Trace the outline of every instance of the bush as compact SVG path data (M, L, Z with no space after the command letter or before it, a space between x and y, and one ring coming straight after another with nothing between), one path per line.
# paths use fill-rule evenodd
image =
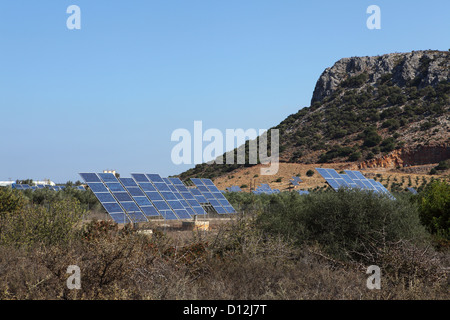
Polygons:
M425 239L426 233L420 222L416 206L407 199L398 198L395 202L384 196L357 190L341 190L336 192L314 193L306 197L294 196L280 196L278 201L271 204L270 209L259 217L259 222L263 229L270 233L280 234L286 237L295 239L298 244L318 243L328 255L345 260L354 260L367 263L373 263L378 254L390 243L403 239Z
M310 169L306 172L306 174L309 178L310 177L314 175L314 171Z
M362 156L361 152L357 151L353 152L349 157L348 160L351 161L355 161L359 160Z
M10 213L14 212L23 208L27 201L23 195L23 193L17 190L12 190L14 189L4 187L0 187L0 215L6 213Z
M54 244L60 244L69 242L76 234L75 226L80 222L84 211L77 200L73 199L66 199L52 203L48 206L36 205L30 205L22 208L15 212L2 215L0 221L0 244L9 244L21 247L21 246L28 247L37 244L49 245Z
M370 129L366 129L363 133L363 138L364 140L363 145L367 147L372 147L376 146L382 141L382 137L377 133L376 129L372 128L368 128Z
M450 240L450 185L445 181L436 180L429 185L428 185L420 196L419 201L419 212L421 221L430 232L434 234L437 234L449 240Z
M439 164L434 168L437 170L443 171L446 170L450 169L450 160L447 160L443 161L439 162Z

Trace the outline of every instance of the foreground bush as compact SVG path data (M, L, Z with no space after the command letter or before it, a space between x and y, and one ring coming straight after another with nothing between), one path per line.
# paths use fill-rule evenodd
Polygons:
M407 199L399 198L393 201L384 196L357 190L340 190L336 192L315 193L308 196L284 195L274 199L269 208L258 219L259 225L267 232L273 234L280 234L286 237L295 239L298 244L311 244L318 243L326 253L338 259L359 261L364 263L375 261L380 253L391 243L402 239L412 241L416 243L425 241L427 234L420 222L416 206Z
M35 245L54 245L67 243L71 238L75 236L76 231L75 226L81 221L84 211L77 200L73 199L66 199L54 202L46 206L38 205L30 205L21 207L20 209L12 212L4 213L0 215L0 244L29 247Z
M436 234L450 241L450 184L445 181L437 180L425 188L424 192L419 196L419 211L421 220L431 233Z

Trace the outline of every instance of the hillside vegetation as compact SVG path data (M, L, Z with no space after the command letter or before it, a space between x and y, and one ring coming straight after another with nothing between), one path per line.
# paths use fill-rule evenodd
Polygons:
M414 165L419 157L421 163L436 163L450 158L450 111L450 52L434 51L417 51L409 53L398 53L372 57L358 57L341 59L332 67L325 70L317 82L310 106L302 108L296 113L289 116L273 128L280 131L280 161L292 163L327 163L340 162L359 163L387 156L397 150L408 150L408 159L399 160L401 165ZM246 165L230 164L226 165L202 164L179 175L182 179L195 176L212 178L221 176L244 166L251 166L247 161ZM430 146L436 149L421 150L425 146Z

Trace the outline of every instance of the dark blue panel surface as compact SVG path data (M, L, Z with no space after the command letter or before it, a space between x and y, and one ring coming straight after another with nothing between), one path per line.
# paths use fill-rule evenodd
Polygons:
M137 206L135 202L120 202L120 203L127 213L130 212L140 212L140 210L138 206Z
M164 181L159 174L146 174L146 176L151 180L149 181L156 182L164 182Z
M118 182L118 181L114 174L110 173L98 173L98 176L105 182Z
M110 183L105 183L108 188L113 192L125 191L125 190L120 183L108 182Z
M145 174L141 174L137 173L135 174L131 174L131 176L136 180L134 181L141 182L149 182L149 181Z
M140 183L140 188L141 186L142 190L147 191L157 191L155 187L154 187L152 183L148 182L149 183Z
M109 192L109 190L105 187L103 183L99 182L97 183L88 183L89 188L95 193L98 192Z
M130 194L134 197L141 196L145 196L145 195L139 187L128 187L127 189Z
M133 178L120 178L120 182L126 187L137 187L137 185Z
M129 221L126 215L122 213L113 213L109 215L111 216L111 218L117 223L122 223L122 224L126 223L130 222Z
M158 200L163 200L163 199L160 194L156 191L152 192L146 192L146 194L149 198L149 199L153 201Z
M120 202L125 201L133 201L133 200L127 192L113 192L114 197Z
M144 206L146 207L141 207L141 209L145 215L150 216L159 216L159 214L157 210L152 206Z
M118 203L104 203L101 205L103 205L107 212L111 214L116 213L123 213L123 209L120 207Z
M101 182L100 178L98 177L96 173L79 173L79 174L83 179L86 183L93 182Z
M134 197L134 199L136 202L140 207L145 206L150 206L152 205L149 199L145 196L142 196L138 197Z

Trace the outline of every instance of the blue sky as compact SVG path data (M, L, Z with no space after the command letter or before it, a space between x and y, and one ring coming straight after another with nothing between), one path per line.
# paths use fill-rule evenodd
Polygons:
M193 131L194 120L203 121L203 129L216 128L225 133L226 129L268 129L309 104L317 79L324 70L342 57L379 55L387 53L429 49L449 50L450 4L449 0L411 1L374 1L226 0L90 1L72 0L33 1L5 0L0 3L0 118L2 130L0 137L0 180L32 178L36 180L49 178L56 182L81 180L77 172L100 172L105 169L116 169L123 177L135 172L158 173L164 176L180 173L194 165L174 165L171 160L171 150L177 143L170 140L173 131L181 127ZM74 4L81 8L81 30L70 30L66 27L67 7ZM381 30L370 30L366 27L367 7L374 4L381 8Z

